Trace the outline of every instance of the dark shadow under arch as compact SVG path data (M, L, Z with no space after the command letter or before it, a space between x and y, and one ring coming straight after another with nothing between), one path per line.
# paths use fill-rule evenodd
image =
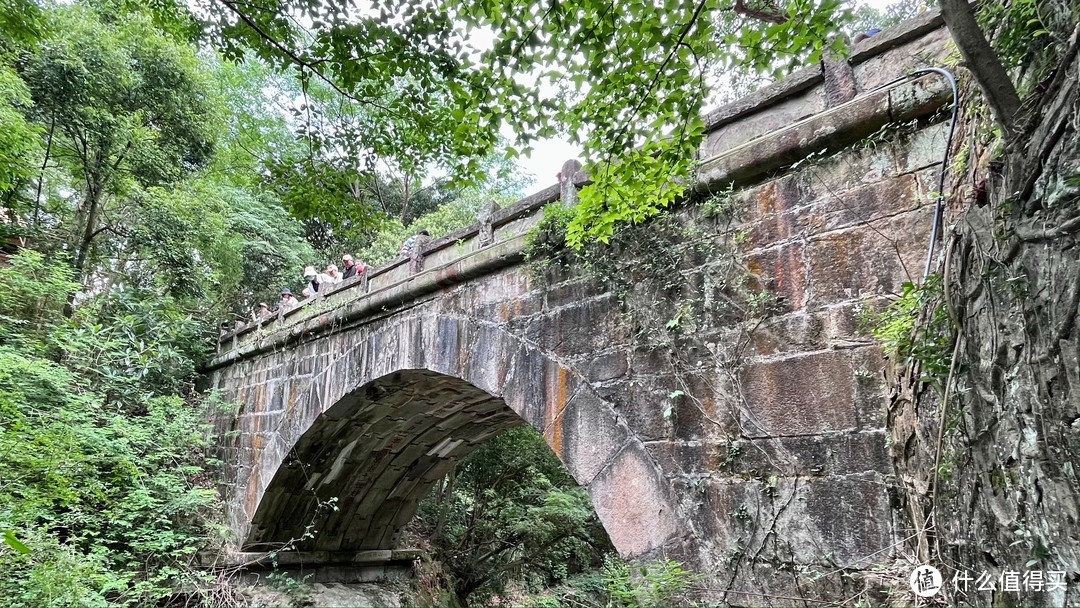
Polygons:
M319 416L287 455L270 482L254 516L244 550L271 550L287 545L302 551L348 552L391 549L431 487L459 461L488 439L524 422L505 402L461 379L425 370L403 370L381 377L349 393Z

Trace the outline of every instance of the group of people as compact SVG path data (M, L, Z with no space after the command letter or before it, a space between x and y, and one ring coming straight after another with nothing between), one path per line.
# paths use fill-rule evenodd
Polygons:
M328 264L322 272L317 271L314 265L305 267L303 273L305 285L301 293L302 297L298 299L289 288L283 289L280 294L279 310L288 310L299 305L302 301L317 295L323 289L356 276L362 275L367 269L366 265L349 254L344 254L341 259L343 270L334 264ZM415 235L409 237L401 246L398 252L399 256L409 257L414 249L424 243L431 236L427 230L422 230ZM252 320L257 321L274 313L277 309L271 309L267 303L260 303L257 310L252 313Z
M334 264L328 264L322 272L317 271L313 265L305 267L303 273L305 285L301 292L302 298L298 299L289 288L283 289L280 294L280 309L287 310L298 306L300 302L316 295L320 290L362 274L366 271L366 265L349 254L344 254L341 259L343 270ZM257 320L270 315L274 312L267 303L260 303L257 310L253 314L253 320Z

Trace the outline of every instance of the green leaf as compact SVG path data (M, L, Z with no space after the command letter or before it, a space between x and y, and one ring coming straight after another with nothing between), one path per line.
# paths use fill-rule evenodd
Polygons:
M27 554L31 553L31 550L15 536L13 532L9 530L3 530L2 533L4 542L20 554Z

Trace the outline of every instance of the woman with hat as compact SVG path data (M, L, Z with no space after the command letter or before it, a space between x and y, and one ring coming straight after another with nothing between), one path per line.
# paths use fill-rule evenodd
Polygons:
M292 293L290 289L286 288L281 291L281 302L280 307L284 310L288 310L297 306L299 302Z

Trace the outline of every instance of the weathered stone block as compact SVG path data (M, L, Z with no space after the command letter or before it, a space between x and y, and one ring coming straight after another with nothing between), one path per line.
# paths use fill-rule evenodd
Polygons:
M878 473L884 475L893 475L893 466L885 447L886 435L884 430L874 430L843 435L832 439L828 439L830 460L828 468L829 472L839 475L859 473Z
M913 176L905 175L837 192L830 193L829 196L815 204L807 222L813 229L814 234L819 235L835 230L862 225L906 211L911 211L923 203L918 195L917 185Z
M888 403L885 388L885 360L881 349L875 345L858 349L852 351L852 363L855 371L853 400L860 429L865 430L883 429L885 426Z
M588 488L596 512L619 553L628 557L641 555L664 544L677 533L674 505L669 494L663 477L642 449L631 444L624 447L595 478Z
M761 356L821 349L825 347L825 322L821 315L800 311L765 320L753 331L747 354Z
M893 49L868 58L854 66L854 74L860 90L867 91L882 85L896 78L901 73L930 65L940 65L953 47L946 28L934 28L929 30L915 41L907 42ZM928 14L919 18L934 18Z
M806 261L804 257L804 246L800 243L790 243L776 248L755 250L745 256L746 264L752 275L761 285L762 289L781 298L780 304L785 306L790 310L802 309L806 303Z
M626 426L620 423L609 405L586 390L576 395L567 405L560 418L551 429L549 443L578 483L582 485L588 485L596 475L625 444L629 436Z
M604 382L625 376L629 370L629 365L626 351L621 350L594 356L586 356L580 364L585 379L592 383Z
M804 95L794 96L784 101L771 106L768 111L750 115L736 122L718 129L710 133L702 147L701 158L708 158L739 146L753 139L812 115L825 108L824 97L816 90Z
M617 313L618 307L612 296L603 299L591 300L563 307L542 316L534 318L531 324L536 327L527 330L532 335L536 335L538 344L542 349L560 357L566 357L605 350L616 344L625 343L627 333Z
M892 156L895 160L897 173L911 173L929 168L935 169L934 175L944 156L949 128L948 119L920 130L905 139L900 145L896 146Z
M829 446L820 435L801 436L738 440L718 447L715 470L732 476L760 479L766 479L770 476L790 477L797 476L805 477L820 476L827 472L829 461Z
M746 406L741 415L744 432L751 437L803 435L854 429L857 425L852 399L852 370L849 356L844 352L827 351L747 365L741 375L743 390Z
M662 407L672 407L670 419L673 438L678 441L715 441L738 433L738 418L734 413L735 394L731 389L727 374L718 372L709 360L709 364L692 371L681 371L677 381L671 386L684 394L667 393Z
M802 483L792 507L785 511L778 522L779 534L784 538L799 561L837 564L843 567L856 566L895 547L895 540L887 494L881 480L874 475L815 478Z
M636 377L631 380L620 384L610 397L613 403L616 414L631 428L635 429L635 435L645 442L668 437L671 428L669 420L663 417L664 404L671 389L665 389L656 385L652 379Z
M506 382L506 377L510 370L511 359L509 355L517 349L521 342L500 327L488 325L480 325L473 334L474 339L469 343L462 377L477 387L493 395L499 395Z
M784 477L818 477L872 472L886 474L893 472L884 448L884 433L879 430L870 432L846 432L815 435L733 441L729 444L718 444L710 450L712 471L740 478L766 479L773 475Z
M577 389L581 381L571 370L540 354L537 348L529 345L522 345L518 350L514 358L512 370L508 375L502 396L508 405L524 420L537 429L545 429L551 421L555 420Z
M813 238L808 246L809 280L812 284L810 302L814 307L863 298L884 293L899 293L902 283L918 277L921 271L920 253L925 251L932 213L928 206L895 217Z
M751 229L751 242L761 246L777 244L801 235L802 227L792 224L790 212L794 209L812 202L814 197L806 192L803 175L795 174L778 177L763 184L734 195L734 207L739 210L741 224Z
M572 279L550 287L544 293L545 308L554 309L569 305L604 294L601 284L588 277Z

